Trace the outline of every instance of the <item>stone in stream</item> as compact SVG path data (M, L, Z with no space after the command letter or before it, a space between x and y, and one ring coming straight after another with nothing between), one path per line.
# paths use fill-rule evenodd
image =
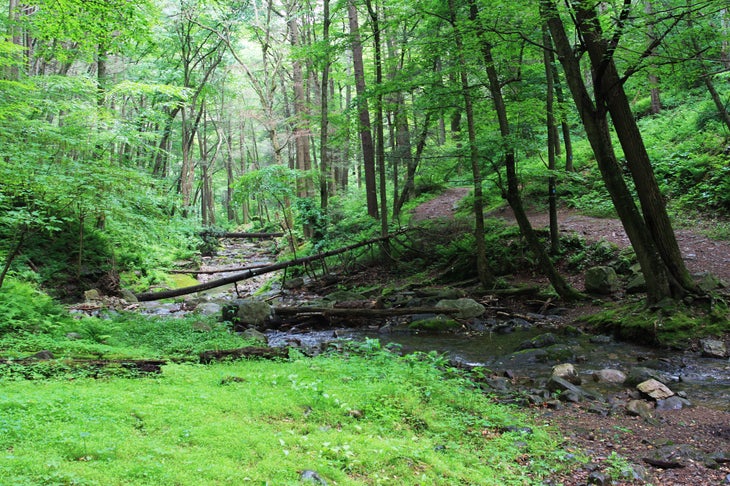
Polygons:
M459 312L453 314L453 318L467 319L481 316L485 312L486 308L481 304L472 299L466 298L461 298L457 299L447 299L441 300L434 306L437 308L455 309Z
M636 387L639 391L648 396L656 400L663 400L668 398L674 395L674 392L670 390L667 386L660 382L654 379L649 379L637 385Z
M558 340L554 333L544 333L522 342L517 349L520 350L541 348L545 348L552 345L557 344Z
M627 377L622 371L614 369L604 369L596 371L592 374L594 381L601 383L610 383L621 384L625 382Z
M572 364L568 363L564 363L553 366L552 371L552 376L562 378L566 380L575 385L581 385L581 379L577 372Z
M714 339L703 339L699 341L702 348L702 355L706 357L716 358L723 359L727 357L727 348L724 342L720 340Z
M551 376L547 384L547 389L552 393L560 392L559 398L564 401L578 402L584 399L593 399L602 400L601 396L589 391L571 383L567 380L556 376Z

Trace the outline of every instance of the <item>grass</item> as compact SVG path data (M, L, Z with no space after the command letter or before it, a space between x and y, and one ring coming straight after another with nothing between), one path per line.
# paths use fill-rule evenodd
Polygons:
M295 352L289 360L275 362L250 360L203 365L186 362L166 365L160 375L136 377L110 375L98 380L72 371L50 378L24 379L13 373L0 373L0 484L26 485L273 484L299 484L301 470L312 470L332 484L540 484L541 479L570 466L554 435L515 410L492 402L461 372L444 368L445 361L433 353L400 357L382 349L375 340L341 354L326 354L311 359ZM221 329L203 333L191 327L191 322L178 319L148 319L127 317L98 321L97 334L58 344L54 351L68 357L78 355L80 343L90 346L107 346L108 355L128 354L135 348L137 358L181 353L180 346L192 349L219 345L242 345L242 339L232 334L224 343ZM17 335L14 341L6 334L0 341L0 349L6 356L12 347L44 335ZM518 429L530 424L533 433L504 431ZM103 336L109 344L94 342L94 336ZM201 334L211 339L202 343Z

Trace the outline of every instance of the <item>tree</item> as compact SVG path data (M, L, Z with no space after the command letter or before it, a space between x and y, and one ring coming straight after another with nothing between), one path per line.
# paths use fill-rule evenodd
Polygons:
M359 30L358 13L353 0L348 0L348 13L352 52L353 67L357 97L356 101L359 117L359 128L365 177L366 197L368 215L377 219L379 215L378 210L378 204L375 163L375 149L373 140L370 116L366 94L366 87L363 58L363 49Z
M596 38L598 25L584 23L589 19L596 19L584 8L580 10L583 23L576 18L576 26L583 35L594 36L589 41L592 45L593 54L591 58L595 100L591 98L583 79L579 59L570 42L564 25L554 0L542 0L543 12L576 105L607 189L634 249L647 284L647 300L651 305L667 297L677 297L686 294L686 288L674 278L665 260L660 255L660 250L643 218L623 177L621 168L614 150L608 123L609 103L616 103L605 99L608 94L621 97L623 93L615 72L615 66L610 58L598 57L602 42L600 37ZM617 110L618 116L627 116L625 111Z
M474 190L474 199L473 206L475 217L475 226L474 233L476 245L477 272L481 285L486 288L492 286L495 278L489 268L486 255L485 232L483 209L484 205L483 200L482 171L476 136L476 123L473 104L472 87L469 82L464 42L461 31L462 27L458 19L458 14L455 0L448 0L448 15L449 21L454 31L454 42L456 50L457 66L466 115L469 147L468 147Z

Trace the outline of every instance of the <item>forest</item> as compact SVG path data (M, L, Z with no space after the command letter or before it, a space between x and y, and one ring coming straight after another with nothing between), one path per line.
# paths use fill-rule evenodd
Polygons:
M600 484L595 473L628 484L690 484L716 484L729 473L730 353L730 9L726 0L536 0L10 0L0 15L0 281L0 482L11 484L302 484ZM685 422L708 424L691 467L673 465L668 455L647 459L638 441L623 437L630 450L589 454L564 441L566 418L544 429L529 410L563 410L574 401L582 412L610 417L614 430L636 429L636 416L653 427L665 399L640 391L652 410L632 412L628 395L617 419L608 389L584 390L576 373L522 383L534 364L588 366L583 356L600 350L599 338L608 338L615 357L589 366L631 368L629 360L681 365L647 374L676 397L706 399L700 407L676 405L686 415L671 424L679 437ZM508 326L516 372L495 364L471 366L442 347L412 351L397 333L489 345ZM343 328L369 332L350 342L328 341ZM293 331L326 332L328 338L310 346ZM265 318L258 322L252 316L263 302ZM637 461L661 470L642 474ZM680 384L701 382L700 392ZM283 332L283 349L271 344Z

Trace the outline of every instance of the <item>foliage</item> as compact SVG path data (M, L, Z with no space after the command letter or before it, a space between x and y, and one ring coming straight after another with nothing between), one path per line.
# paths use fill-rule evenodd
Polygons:
M399 358L373 345L366 354L354 350L343 356L298 357L286 362L244 361L206 366L171 364L157 377L58 380L4 381L0 398L0 447L7 452L0 464L0 475L16 484L61 483L191 484L246 481L297 484L303 469L311 470L332 483L418 484L440 482L492 484L534 484L569 466L555 438L542 427L535 425L529 435L503 431L528 420L513 410L493 403L461 376L446 376L435 366L439 357L426 355Z
M30 283L26 283L10 278L0 290L0 330L0 336L16 331L37 332L50 332L61 327L70 320L62 307Z

